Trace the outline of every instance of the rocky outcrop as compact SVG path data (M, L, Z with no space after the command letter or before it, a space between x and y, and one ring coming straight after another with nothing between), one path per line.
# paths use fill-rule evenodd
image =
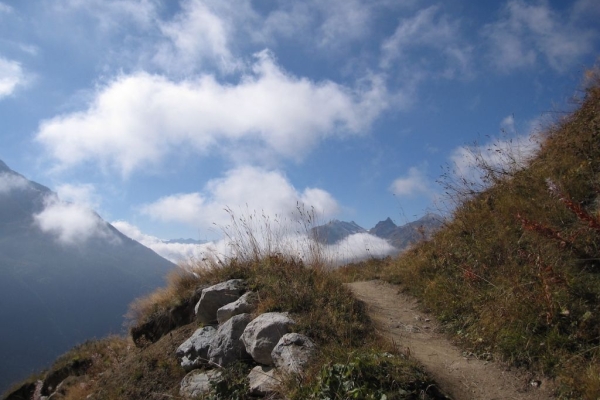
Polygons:
M208 355L210 345L215 336L217 329L211 326L208 326L197 329L192 336L181 345L179 347L176 352L177 357L180 359L181 366L188 372L201 366L208 363L209 356Z
M195 313L197 318L201 323L208 324L213 324L217 323L217 313L218 309L226 305L235 301L240 298L244 291L244 281L240 279L235 279L220 283L202 290L202 294L198 302L195 307Z
M8 393L2 400L28 400L32 399L38 385L36 382L29 382L20 386L14 390Z
M246 350L240 338L246 327L252 319L251 314L241 314L231 318L218 328L211 342L208 354L210 363L221 367L225 367L233 363L238 360L249 358Z
M276 369L272 367L267 367L259 365L252 369L248 376L249 386L249 394L255 396L266 396L275 392L280 381L276 376Z
M196 398L211 391L211 382L218 381L221 377L221 373L216 370L202 371L196 370L187 374L183 379L180 385L180 395L185 398Z
M245 346L246 351L251 355L253 359L259 363L266 365L273 365L273 361L271 356L271 352L282 336L289 332L291 327L295 322L289 317L287 313L281 313L271 312L262 314L250 322L244 331L241 338Z
M162 312L157 315L149 321L138 325L131 328L130 333L133 340L137 347L143 347L145 343L153 343L157 341L163 336L178 327L191 323L195 317L195 306L201 297L203 290L206 286L197 289L194 294L187 300L176 306Z
M180 394L185 398L204 395L212 389L210 383L221 376L216 370L202 371L195 368L227 367L240 360L250 360L263 365L256 365L248 376L249 394L253 396L269 396L275 393L280 381L281 374L300 374L315 352L315 345L308 337L295 333L288 333L295 322L287 313L268 312L254 318L247 312L255 310L258 302L257 294L250 292L241 295L246 282L239 280L231 280L204 289L202 295L195 308L195 312L199 319L206 321L219 320L218 328L207 326L197 329L191 337L179 346L176 352L182 367L189 372L181 383ZM227 304L220 304L228 300Z
M59 399L65 394L64 390L59 390L64 386L69 386L69 384L78 380L81 376L85 374L92 364L92 360L86 358L73 360L61 367L50 370L45 376L43 380L39 380L34 383L26 383L17 389L5 396L2 400L20 400L43 399Z
M258 300L257 294L253 292L247 292L234 302L225 305L217 310L217 320L220 325L224 323L233 316L245 313L250 313L254 311L256 307Z
M314 355L316 350L316 346L307 336L296 333L289 333L282 336L278 343L273 349L271 355L275 366L281 371L288 374L300 374Z
M92 359L82 359L80 360L74 360L62 367L50 372L44 379L41 393L44 397L50 395L58 386L62 382L67 378L71 376L78 376L83 375L92 364Z

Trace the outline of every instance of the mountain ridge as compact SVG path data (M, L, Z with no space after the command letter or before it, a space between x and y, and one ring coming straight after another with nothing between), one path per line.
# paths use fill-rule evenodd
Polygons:
M122 331L123 316L132 300L163 285L165 273L174 265L134 240L124 235L90 209L88 216L98 229L98 233L76 243L62 243L55 229L43 230L39 220L40 215L52 205L68 208L70 203L60 202L58 195L45 186L27 179L0 160L0 318L8 328L0 331L0 393L12 382L44 367L64 351L85 340Z
M316 240L323 244L331 245L339 242L351 235L359 233L367 233L378 237L387 240L391 245L400 250L404 250L407 246L424 238L428 238L434 231L442 225L443 217L433 213L428 213L416 220L400 226L396 225L390 217L377 223L374 227L368 230L360 226L353 221L349 222L334 219L327 223L311 229L311 233Z

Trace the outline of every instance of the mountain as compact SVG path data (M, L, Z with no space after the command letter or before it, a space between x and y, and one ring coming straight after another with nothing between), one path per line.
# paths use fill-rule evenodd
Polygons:
M0 361L0 392L4 391L10 384L46 366L59 355L80 342L112 333L120 333L123 328L123 317L131 301L163 285L165 275L174 265L139 243L122 234L92 211L69 203L61 202L56 194L46 187L28 180L0 161Z
M326 224L315 227L310 230L314 238L321 243L326 244L335 244L346 237L356 233L366 233L366 230L358 225L354 221L350 222L346 222L337 220L333 220Z
M381 238L387 239L393 246L399 249L403 249L412 244L424 238L429 238L433 232L442 226L443 218L437 214L429 213L419 219L401 226L396 226L389 217L384 221L377 223L375 227L369 230L370 233Z
M437 214L429 213L419 219L401 226L398 226L389 218L383 221L378 222L376 226L367 231L354 222L346 222L337 220L333 220L326 224L312 228L311 232L318 241L324 244L334 244L353 234L360 233L367 233L385 239L397 249L402 250L411 244L416 242L424 238L429 238L432 233L442 225L443 218Z

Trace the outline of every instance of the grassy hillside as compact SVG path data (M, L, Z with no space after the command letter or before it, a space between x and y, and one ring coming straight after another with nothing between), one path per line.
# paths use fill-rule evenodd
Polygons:
M556 376L563 397L600 399L600 75L589 73L589 85L582 93L577 110L561 119L544 133L540 152L525 168L494 168L482 159L479 166L490 187L470 194L471 185L456 187L454 193L463 199L444 228L429 241L418 245L401 257L386 264L381 274L389 281L402 283L445 323L448 331L476 353L491 353L514 364ZM513 155L504 153L503 157L510 160Z
M257 313L273 311L289 311L297 323L293 330L307 335L317 343L319 349L317 358L303 377L292 377L282 385L282 394L289 399L359 398L364 399L380 399L386 393L388 399L409 399L436 398L435 387L431 379L403 353L378 337L362 303L356 300L340 281L323 269L307 266L299 261L279 255L273 255L257 259L244 261L232 260L224 266L196 269L196 275L181 273L172 275L168 287L136 302L131 309L135 322L149 321L164 310L180 303L193 295L196 288L235 278L246 279L250 289L256 291L260 300ZM186 373L176 361L175 350L199 327L197 322L173 330L158 341L138 349L129 338L112 338L87 343L74 349L58 360L52 371L77 360L85 360L87 369L82 376L70 380L64 388L66 400L84 399L92 393L94 399L152 399L179 398L179 383ZM245 399L247 387L246 377L253 365L242 363L225 371L227 384L218 386L210 399Z

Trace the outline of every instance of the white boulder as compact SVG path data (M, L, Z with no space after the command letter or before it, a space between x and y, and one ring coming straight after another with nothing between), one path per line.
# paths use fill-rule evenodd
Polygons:
M204 364L208 363L208 353L211 342L217 331L218 330L211 326L206 326L196 330L192 336L179 346L176 352L177 357L180 359L182 367L188 372Z
M217 310L217 320L219 324L222 324L232 317L244 313L250 313L254 311L256 307L258 301L258 297L256 293L252 292L247 292L240 297L240 298L233 302L225 305Z
M240 338L245 328L252 319L251 314L240 314L231 318L218 328L210 344L208 354L209 362L221 367L226 367L234 362L248 357L245 347Z
M282 336L289 332L291 326L296 323L285 313L270 312L262 314L250 322L246 327L241 338L246 350L256 362L266 365L273 365L273 361L271 356L271 352Z
M297 374L301 373L310 360L314 355L316 351L316 346L307 336L296 333L289 333L282 336L278 343L273 349L271 354L274 364L278 370L288 374L292 373Z
M217 310L225 305L233 302L240 298L240 297L244 291L244 280L238 279L235 279L220 283L204 289L200 298L195 307L195 313L198 320L205 324L213 324L217 323Z

